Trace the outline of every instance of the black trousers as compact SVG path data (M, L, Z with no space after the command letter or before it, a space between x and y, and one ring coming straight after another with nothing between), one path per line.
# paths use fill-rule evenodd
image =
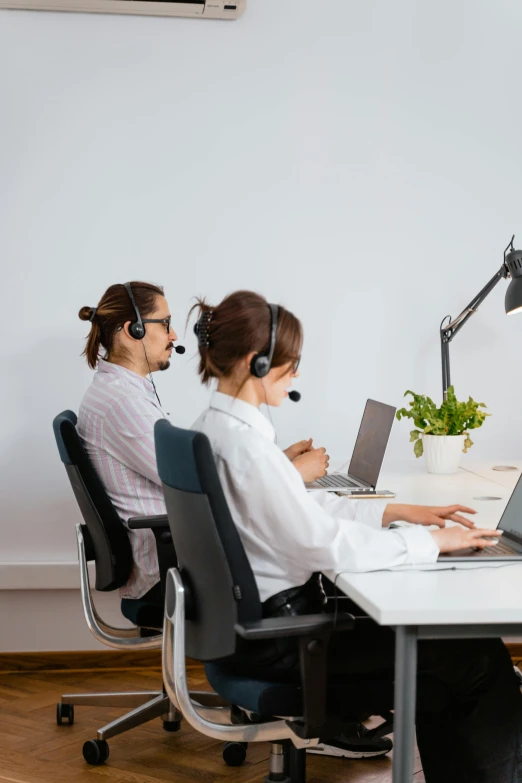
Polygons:
M420 641L418 647L417 707L416 720L417 741L427 783L522 783L522 697L508 652L500 639L471 639L462 640ZM395 636L392 630L376 624L351 602L339 601L339 610L349 611L358 617L353 631L334 633L330 641L328 658L329 670L328 709L346 720L353 720L353 709L359 706L375 714L393 708ZM284 644L263 643L242 650L238 663L252 674L292 681L300 679L296 643L285 639ZM324 593L316 579L303 588L279 594L264 604L264 616L277 616L315 612L324 609Z

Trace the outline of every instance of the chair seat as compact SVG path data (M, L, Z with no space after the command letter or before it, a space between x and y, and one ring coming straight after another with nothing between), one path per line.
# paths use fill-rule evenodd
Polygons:
M244 675L238 675L234 670L234 664L230 663L211 662L205 664L205 670L208 681L216 692L231 703L262 716L301 716L303 712L302 689L300 684L285 683L262 680ZM336 677L328 683L328 700L331 713L346 722L360 721L363 713L379 715L388 711L388 705L393 702L393 678L385 671ZM348 694L339 706L338 695L340 691Z
M272 682L256 679L234 673L234 665L215 662L205 663L205 672L210 685L218 694L231 703L262 716L300 716L303 710L302 699L302 688L300 684Z

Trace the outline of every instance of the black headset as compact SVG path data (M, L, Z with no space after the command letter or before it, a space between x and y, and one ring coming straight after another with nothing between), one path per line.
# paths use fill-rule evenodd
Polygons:
M141 340L145 335L145 327L142 321L141 315L137 306L132 290L130 282L123 284L129 296L136 318L129 326L129 332L132 337L137 340Z
M268 304L270 311L270 340L267 352L260 352L253 356L250 366L250 371L253 376L257 378L263 378L267 376L270 370L276 345L277 329L278 324L279 306L272 304Z
M250 372L254 377L262 379L267 376L270 371L276 344L279 310L279 306L269 303L268 305L270 312L270 340L267 352L260 352L254 355L250 364ZM207 311L201 315L199 320L194 326L194 332L198 338L198 346L209 345L209 325L214 311ZM292 401L297 402L301 399L300 393L296 391L291 391L288 396Z

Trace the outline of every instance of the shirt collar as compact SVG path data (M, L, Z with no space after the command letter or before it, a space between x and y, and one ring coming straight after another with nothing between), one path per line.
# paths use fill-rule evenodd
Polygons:
M273 426L254 405L228 395L215 391L212 394L210 402L210 408L227 414L249 425L271 440L275 441L275 431Z
M140 375L129 369L117 364L101 359L100 358L97 369L97 373L114 377L119 377L148 394L154 394L153 386L150 380Z

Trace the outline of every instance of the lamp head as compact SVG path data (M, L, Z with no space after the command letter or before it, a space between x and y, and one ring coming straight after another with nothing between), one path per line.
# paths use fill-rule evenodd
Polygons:
M505 308L506 314L513 314L518 312L522 312L522 251L518 250L511 250L505 257L505 264L511 278L505 297Z

